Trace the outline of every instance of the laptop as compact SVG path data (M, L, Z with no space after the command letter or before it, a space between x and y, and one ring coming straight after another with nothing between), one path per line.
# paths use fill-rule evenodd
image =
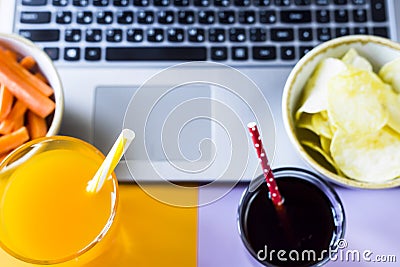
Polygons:
M246 133L246 124L254 120L259 122L272 167L289 166L305 167L289 141L283 126L281 110L281 97L286 78L294 65L305 53L320 43L335 37L351 34L373 34L400 41L400 1L390 0L14 0L0 0L0 28L2 32L13 32L28 38L44 49L54 61L62 80L65 97L65 109L61 133L87 140L106 154L123 127L130 127L137 133L131 151L117 167L116 174L120 181L153 181L155 177L173 181L209 182L218 179L228 163L231 168L246 169L241 173L232 171L221 180L249 180L261 173L255 153ZM250 81L253 85L233 90L215 82L220 78L235 87ZM244 160L237 156L237 150L246 154ZM227 71L233 80L223 78ZM210 77L209 81L198 79L200 77ZM190 83L185 77L192 77Z

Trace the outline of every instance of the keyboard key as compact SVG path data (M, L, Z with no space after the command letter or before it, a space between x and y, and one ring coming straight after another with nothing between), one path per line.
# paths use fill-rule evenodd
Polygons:
M313 39L313 32L312 28L299 28L298 32L299 40L302 41L312 41Z
M215 15L214 11L210 10L200 10L198 14L198 22L201 24L211 24L215 23Z
M81 41L81 30L79 29L66 29L65 32L65 41L68 42L77 42Z
M371 6L372 16L372 20L378 22L382 22L386 21L386 17L385 2L384 0L371 0Z
M224 11L219 11L218 14L219 23L224 24L231 24L235 23L235 12L231 10L226 10Z
M124 7L128 6L129 2L129 0L113 0L113 5L119 7Z
M167 40L170 42L183 42L184 40L184 35L185 37L184 30L181 28L171 28L167 30Z
M100 29L87 29L85 35L85 40L88 42L100 42L102 39L102 30Z
M20 35L24 37L29 39L34 42L48 42L59 41L60 37L60 32L59 30L39 29L31 29L33 30L27 29L21 29L19 32Z
M218 7L227 7L231 4L230 1L231 0L214 0L214 5Z
M267 39L267 32L265 28L251 28L249 31L249 37L250 41L255 42L265 42Z
M368 21L367 20L367 14L366 9L355 9L357 10L353 10L353 18L354 22L360 23Z
M254 24L256 20L256 15L255 11L239 11L239 23L244 24Z
M77 14L77 23L80 24L91 24L93 21L93 16L92 12L88 11L79 11Z
M174 0L173 5L174 3L174 6L182 7L190 5L189 4L189 0Z
M315 0L316 5L324 6L329 5L329 0Z
M132 28L130 29L128 29L126 33L127 37L126 37L128 42L142 42L144 39L144 34L142 29L138 29Z
M134 20L134 15L132 11L118 11L117 14L117 23L120 24L132 24Z
M203 60L207 60L207 51L205 47L106 47L106 60L111 61L166 61L182 61Z
M193 24L195 21L195 15L194 11L190 10L186 10L182 11L179 11L178 14L178 22L181 24Z
M277 28L275 29L271 29L271 40L273 41L282 42L293 41L294 39L294 33L292 28Z
M154 7L155 6L164 7L170 5L170 0L153 0Z
M162 10L157 12L157 19L160 24L172 24L174 21L174 11L170 10Z
M85 48L85 57L84 55L85 60L92 61L97 61L101 59L101 48L97 47L89 47Z
M388 28L386 27L373 27L373 35L374 35L387 38L389 37L388 30Z
M64 50L64 60L71 61L76 61L80 59L80 48L78 47L66 47Z
M157 28L149 28L151 29L147 29L146 33L147 37L147 41L152 42L162 42L164 39L164 34L163 29Z
M76 6L80 7L84 7L88 6L89 2L88 0L73 0L73 5Z
M40 6L45 5L47 4L47 0L22 0L22 5L27 6Z
M330 22L330 14L329 10L317 10L316 13L316 18L317 22L322 23L326 23Z
M297 11L295 10L284 10L286 11L281 11L280 14L281 21L284 23L297 23L295 24L302 23L310 23L311 21L311 11L307 10L301 10Z
M275 11L271 11L263 10L259 12L259 17L260 23L265 24L272 24L276 23L277 20L277 16Z
M237 6L241 7L248 6L252 3L251 2L250 0L234 0L234 5Z
M53 6L58 6L60 7L67 6L69 2L68 0L53 0L52 3Z
M345 36L350 34L350 29L347 27L338 27L340 28L336 28L335 31L335 36L338 37Z
M243 28L230 28L229 31L229 40L232 42L242 42L246 41L246 36L245 29Z
M334 0L334 4L337 5L346 5L347 4L347 0Z
M314 48L311 46L300 46L299 49L299 55L300 59L302 57Z
M270 5L271 4L271 0L254 0L253 2L255 6L261 7L265 7Z
M44 47L43 50L52 60L58 60L59 58L59 48L57 47Z
M274 60L277 58L276 47L272 46L254 46L252 49L252 51L253 59L258 60Z
M343 9L339 9L341 10L335 10L334 12L335 22L340 23L345 23L349 21L348 15L348 11Z
M113 21L113 12L111 11L98 11L96 15L96 19L98 24L111 24Z
M194 6L201 7L206 7L210 6L211 3L209 2L212 0L194 0Z
M327 41L331 39L331 32L330 28L323 27L325 28L318 28L317 31L317 37L319 41L323 42Z
M23 23L36 24L49 23L51 20L51 13L49 12L22 12L21 15L20 22Z
M149 6L149 0L134 0L133 2L134 6L138 6L142 7Z
M355 5L365 5L366 4L366 0L352 0L352 3Z
M109 42L121 42L122 40L122 30L120 29L107 29L106 32L106 41Z
M227 60L228 56L228 52L226 47L211 47L211 59L214 60L219 61L223 60Z
M306 6L311 5L311 0L295 0L295 5L302 6Z
M152 11L146 10L148 11L142 10L137 13L137 22L141 24L152 24L154 21L154 12Z
M354 34L360 34L365 35L369 34L369 31L367 27L355 27L354 30Z
M293 46L282 46L280 50L281 59L284 60L291 60L295 59L295 47Z
M203 28L189 28L188 31L188 38L189 42L204 42L205 40L205 32Z
M72 12L68 11L60 11L56 13L56 23L61 24L70 24L72 21Z
M226 40L225 35L225 29L221 28L210 28L208 32L209 41L212 42L224 42Z
M276 6L290 6L291 4L291 0L276 0L274 1Z
M247 60L248 58L248 51L247 47L232 47L231 50L231 58L234 60Z
M102 7L110 5L109 4L109 0L93 0L93 4L94 6L98 6Z

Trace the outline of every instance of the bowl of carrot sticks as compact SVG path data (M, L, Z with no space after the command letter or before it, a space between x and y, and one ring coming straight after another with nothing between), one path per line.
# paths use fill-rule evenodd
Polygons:
M45 52L28 40L15 34L6 34L0 33L0 161L8 155L11 151L28 141L45 136L52 136L58 133L61 123L63 111L63 91L61 81L57 71L52 61Z

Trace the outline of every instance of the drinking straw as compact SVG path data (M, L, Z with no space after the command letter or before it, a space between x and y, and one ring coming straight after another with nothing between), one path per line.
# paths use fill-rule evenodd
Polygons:
M247 126L249 130L255 148L262 167L263 172L267 186L270 192L271 199L274 205L277 207L281 206L283 203L283 199L279 191L276 183L275 178L269 164L262 142L257 126L255 122L250 122Z
M119 136L96 173L91 180L87 184L86 190L91 193L98 192L102 187L105 181L112 173L119 162L122 156L126 151L135 136L135 134L132 130L128 129L123 129Z

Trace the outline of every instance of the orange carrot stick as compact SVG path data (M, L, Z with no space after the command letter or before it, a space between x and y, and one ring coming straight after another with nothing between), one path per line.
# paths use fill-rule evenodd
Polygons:
M16 148L24 143L29 140L29 135L27 130L26 127L21 127L21 128L9 134L0 137L0 154L6 153L7 152Z
M32 140L33 139L45 136L47 132L47 125L45 119L42 118L30 111L28 111L27 116L27 127L29 134Z
M0 89L0 121L4 120L10 112L12 108L13 100L13 96L9 90L3 85L5 84L1 84Z
M39 72L36 72L34 75L39 79L46 83L48 82L46 78Z
M25 116L23 115L21 116L17 116L19 117L15 118L13 125L13 131L14 131L24 126ZM28 130L29 132L29 129Z
M4 159L8 154L9 153L3 153L5 154L1 154L0 157L0 161L1 163Z
M38 115L44 118L54 111L55 107L55 103L50 99L41 93L40 92L37 87L28 82L29 77L34 77L38 80L35 76L30 73L15 62L12 62L4 56L4 52L0 50L0 83L3 83L14 96L18 99L26 104L30 110L34 112ZM48 87L49 86L39 80L43 84Z
M13 51L7 49L5 50L4 51L5 55L6 55L11 59L16 61L18 57L16 53Z
M11 112L8 115L1 123L0 121L0 134L8 134L15 128L14 125L18 121L20 117L23 117L27 109L27 106L23 103L21 101L17 100L17 101L12 108Z
M6 55L4 55L4 51L0 50L0 60L1 60L7 59L3 62L3 64L7 64L13 71L28 83L29 83L46 96L49 96L53 94L53 89L48 85L40 80L27 70L20 65L17 61L11 60L6 60L8 59L2 57Z
M30 70L36 65L36 61L35 60L32 56L25 56L19 63L22 67L28 70Z

